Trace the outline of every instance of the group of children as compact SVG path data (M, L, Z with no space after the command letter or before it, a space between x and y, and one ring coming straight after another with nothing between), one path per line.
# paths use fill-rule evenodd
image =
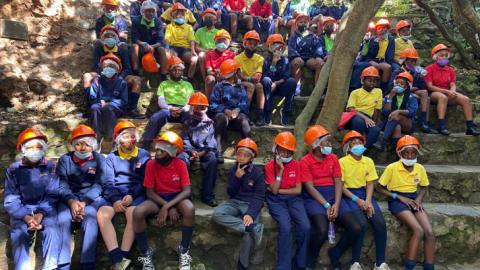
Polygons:
M117 148L105 157L98 153L97 133L90 127L81 123L71 132L70 144L73 150L61 156L56 164L46 158L48 137L41 131L32 127L25 130L17 138L17 148L22 154L22 158L10 165L6 171L4 206L11 218L10 231L15 269L30 269L29 248L31 234L42 234L43 261L42 269L70 269L72 252L71 247L72 228L81 229L82 243L80 261L81 269L95 269L98 230L103 238L113 270L127 269L131 263L129 256L134 240L139 253L138 261L145 270L155 270L154 250L150 247L146 230L148 217L155 216L158 224L181 223L181 241L177 249L180 270L192 269L189 251L195 227L195 212L188 166L191 162L200 161L205 173L201 189L201 200L212 198L214 181L205 183L205 178L216 173L217 163L210 149L215 149L211 120L205 119L206 97L199 92L187 102L194 108L188 121L198 123L192 128L185 129L182 135L168 130L154 139L154 159L148 151L137 146L139 137L137 127L129 120L121 120L115 125L113 135ZM352 249L350 270L360 270L361 252L367 224L372 225L375 242L375 270L389 270L386 260L387 229L381 210L374 196L374 190L388 198L388 210L412 231L405 257L405 270L413 270L420 242L424 241L424 270L434 270L435 239L429 219L422 204L429 183L425 168L416 162L421 146L416 138L406 135L398 140L395 150L400 160L387 166L379 179L373 160L363 155L367 139L355 130L345 133L342 144L345 156L339 159L333 154L331 133L319 124L306 129L304 140L310 151L298 161L293 159L297 143L294 135L287 131L278 133L273 140L273 159L267 162L263 170L252 163L259 154L258 145L250 138L241 139L235 147L236 161L227 174L227 193L230 198L215 208L212 217L213 221L240 234L243 237L236 269L248 269L251 252L262 242L264 226L261 221L261 210L266 202L270 214L277 224L277 258L276 269L314 269L322 246L327 238L334 245L327 251L332 269L341 269L340 259L347 249ZM112 219L117 215L124 215L126 221L120 245ZM343 227L344 231L335 245L335 225ZM292 233L295 226L296 249L292 255Z

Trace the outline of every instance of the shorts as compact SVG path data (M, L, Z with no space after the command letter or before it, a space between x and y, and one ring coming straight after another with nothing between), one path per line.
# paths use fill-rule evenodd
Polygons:
M390 212L394 215L396 215L404 211L410 211L414 213L418 210L414 210L404 203L397 199L389 198L388 201L388 208ZM412 193L396 192L397 194L414 200L417 196L417 193L415 192Z
M364 188L349 188L348 190L358 197L360 199L365 200L366 198L366 189ZM348 206L349 207L349 211L356 211L358 210L363 211L358 205L357 203L351 200L351 199L344 196L343 199ZM372 204L375 210L375 212L377 212L381 211L381 210L375 198L372 195Z

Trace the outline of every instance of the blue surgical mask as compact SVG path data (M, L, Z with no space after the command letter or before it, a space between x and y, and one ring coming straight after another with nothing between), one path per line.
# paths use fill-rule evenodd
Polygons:
M410 35L405 35L400 37L403 38L401 39L408 41L406 40L410 40L412 36Z
M39 162L45 155L45 151L43 150L34 150L32 151L27 151L24 153L24 157L30 161L30 162L35 163Z
M117 45L117 39L113 38L106 38L104 39L104 43L107 47L111 48Z
M332 152L332 147L326 146L325 147L321 147L321 153L325 155L331 154Z
M116 14L117 13L113 11L111 12L104 13L105 15L109 20L113 20L115 18Z
M175 18L175 23L180 24L184 24L185 23L185 19L183 18Z
M401 94L405 91L405 88L399 85L395 85L393 88L393 90L396 92L394 93Z
M217 42L216 47L219 51L223 51L227 49L228 47L226 43L220 42L222 43L218 43Z
M103 69L101 73L102 75L108 78L112 78L116 73L116 70L114 68L110 67L107 67L103 68Z
M441 66L445 66L449 64L449 60L445 58L439 58L436 62Z
M356 156L361 156L364 152L367 149L363 146L365 145L355 145L357 146L353 146L350 151L352 151L350 152Z
M416 157L415 159L409 159L401 158L401 162L406 166L410 167L414 165L417 161Z
M290 157L286 158L284 157L280 157L280 159L282 162L283 163L288 163L294 158Z
M78 158L82 160L84 160L88 158L92 155L92 152L80 153L82 152L74 151L74 155Z

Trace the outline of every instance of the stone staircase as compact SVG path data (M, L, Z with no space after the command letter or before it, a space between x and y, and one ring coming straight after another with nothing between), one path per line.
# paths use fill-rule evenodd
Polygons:
M480 139L463 135L463 115L458 108L449 108L449 116L448 127L455 133L448 137L418 133L414 134L421 140L423 148L419 161L426 166L431 184L430 190L426 198L425 207L431 218L437 241L436 261L440 269L479 269L480 239L478 235L480 228L480 156L477 152L480 148ZM213 209L198 201L201 177L200 166L194 165L191 170L193 193L196 210L196 229L191 252L194 260L194 269L234 269L235 259L239 250L240 236L225 230L210 221ZM39 120L35 123L25 119L12 119L12 121L3 121L0 130L0 165L5 166L16 158L14 147L17 134L29 125L36 124L45 130L50 139L48 157L57 158L66 152L69 133L78 123L86 121L83 118L72 118ZM179 242L180 234L178 227L172 226L161 228L152 223L148 230L151 244L156 250L157 269L176 269L176 259L174 251ZM401 269L401 261L409 235L407 228L399 223L387 210L385 199L378 195L387 223L388 235L387 262L395 269ZM262 209L262 221L266 226L264 241L255 253L252 269L275 269L276 225L268 213L267 206ZM271 157L272 138L279 132L285 130L294 131L292 126L285 127L273 125L264 127L252 127L252 136L260 148L260 155L254 162L260 167ZM226 188L226 176L230 167L234 166L233 151L236 142L240 139L238 134L229 132L224 144L226 162L219 166L219 175L215 191L220 202L227 199ZM11 257L7 240L8 218L1 203L0 210L0 226L4 229L0 236L0 250ZM395 158L392 153L373 150L368 155L375 160L379 174ZM366 237L362 259L362 265L369 268L374 262L374 246L371 232ZM109 264L103 241L98 239L98 269L106 269ZM298 115L309 97L295 97L294 116ZM326 244L321 253L319 269L327 269ZM124 221L121 217L115 219L116 228L124 228ZM143 130L148 120L132 120ZM9 261L5 256L0 256L0 269L8 269L1 263ZM78 249L72 261L79 262ZM349 255L345 254L344 261L347 265ZM334 148L339 149L338 136ZM78 246L80 237L76 237L75 242ZM132 258L136 258L136 253L133 248ZM74 262L72 269L78 269ZM166 128L175 128L167 124ZM420 255L418 262L423 261ZM337 150L337 156L342 154Z

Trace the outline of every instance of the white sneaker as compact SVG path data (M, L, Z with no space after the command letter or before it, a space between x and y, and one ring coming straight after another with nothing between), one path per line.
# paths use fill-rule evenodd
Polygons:
M127 259L128 258L123 258L121 262L117 263L116 262L113 266L112 264L111 270L126 270L131 263L131 260Z
M389 264L383 263L379 266L376 266L376 264L374 264L374 270L390 270L389 266L387 265Z
M190 255L188 254L188 250L186 253L179 253L179 270L190 270L191 268L191 263L192 259Z
M357 262L356 262L352 264L350 268L350 270L362 270L362 269L361 265Z

